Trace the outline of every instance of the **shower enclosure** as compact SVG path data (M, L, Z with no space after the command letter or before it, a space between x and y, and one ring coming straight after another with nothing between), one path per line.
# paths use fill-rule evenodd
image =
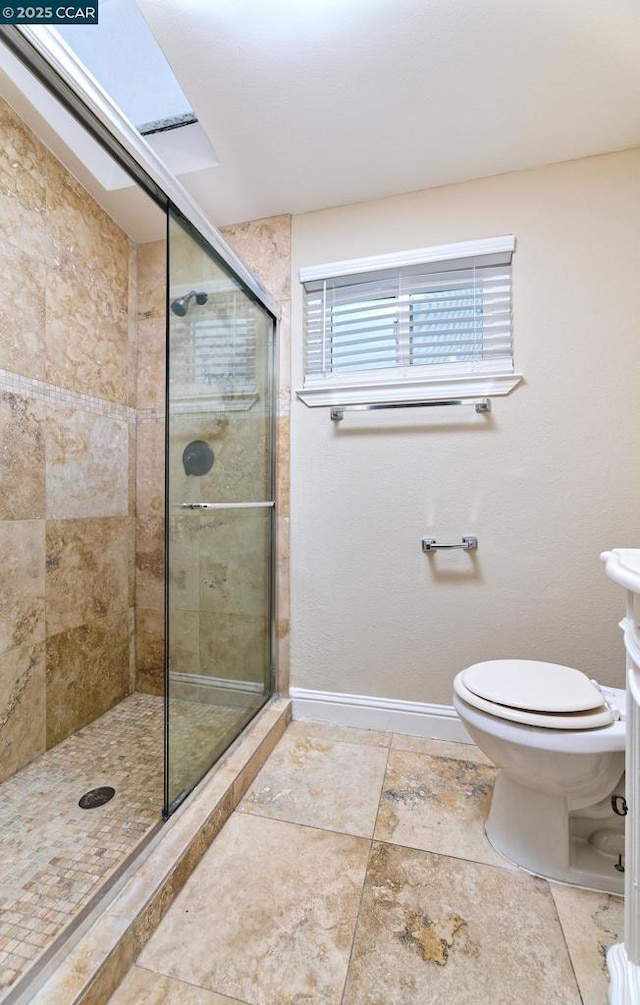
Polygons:
M174 809L273 691L271 630L273 511L273 317L244 291L235 277L216 259L189 226L172 212L169 218L169 352L167 414L167 508L166 512L167 582L167 713L165 814Z
M0 580L0 1004L10 1005L138 852L273 694L274 362L277 305L64 45L46 30L0 28L0 274L6 295L0 308L0 542L4 556ZM21 311L15 311L11 292L22 292Z

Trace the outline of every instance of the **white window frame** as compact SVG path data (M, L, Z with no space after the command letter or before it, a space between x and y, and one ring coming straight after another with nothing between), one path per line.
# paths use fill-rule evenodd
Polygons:
M397 366L380 370L374 369L318 375L305 374L304 386L296 391L297 397L309 406L403 403L508 395L524 378L515 372L512 361L502 361L497 365L489 360L473 360L460 363L430 364L426 366ZM456 243L300 268L299 276L301 284L410 266L514 252L516 240L512 234L499 237Z

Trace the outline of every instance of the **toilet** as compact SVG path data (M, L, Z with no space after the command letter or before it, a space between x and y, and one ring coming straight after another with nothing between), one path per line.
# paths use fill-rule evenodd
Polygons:
M578 669L554 664L527 660L497 660L475 664L458 673L454 680L454 706L473 741L499 768L485 831L493 847L509 860L540 876L606 892L623 893L624 819L619 813L624 813L625 723L625 691L598 685Z

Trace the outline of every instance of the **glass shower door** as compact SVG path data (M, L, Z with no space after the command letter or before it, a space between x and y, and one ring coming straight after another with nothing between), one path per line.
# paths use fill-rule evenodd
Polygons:
M273 372L274 318L255 302L206 246L198 242L176 216L169 215L169 331L167 396L167 585L166 780L165 813L173 811L272 693L271 639L272 631L273 445Z

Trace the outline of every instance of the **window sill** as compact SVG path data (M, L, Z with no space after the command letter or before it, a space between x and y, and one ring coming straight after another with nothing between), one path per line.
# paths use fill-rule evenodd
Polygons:
M307 407L357 405L390 403L395 404L438 401L493 396L506 396L523 381L523 376L519 374L489 374L483 373L463 377L435 378L424 380L362 384L327 384L305 387L296 391L297 396Z

